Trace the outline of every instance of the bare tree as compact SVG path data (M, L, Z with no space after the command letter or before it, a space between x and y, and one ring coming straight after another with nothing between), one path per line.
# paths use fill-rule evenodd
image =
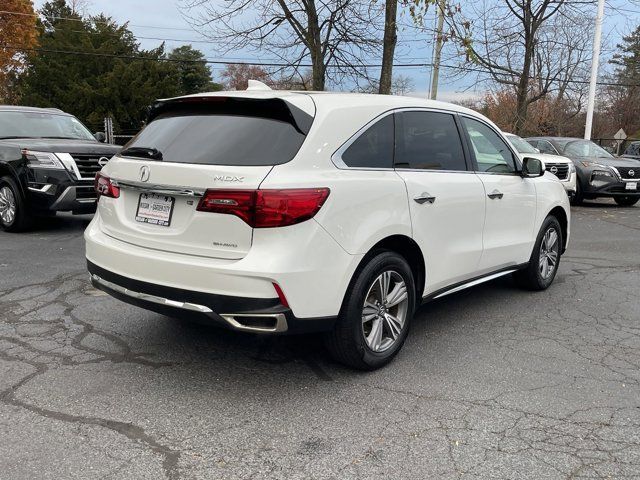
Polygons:
M186 13L193 27L221 46L224 53L250 48L276 55L290 69L298 72L304 65L305 61L311 64L313 90L324 90L328 78L337 81L346 76L368 78L366 57L377 53L380 43L377 33L380 21L370 14L370 2L345 0L182 0L181 6Z
M405 95L413 91L415 87L413 80L409 77L405 75L399 75L393 77L392 86L392 93L395 95Z
M220 75L223 84L225 88L233 90L245 90L248 86L248 80L257 80L272 86L274 83L268 72L259 66L244 64L227 64Z
M481 72L480 78L488 77L498 84L514 89L516 97L516 107L515 132L522 133L529 105L544 97L553 90L565 90L559 97L564 99L564 93L577 69L587 61L590 43L583 35L590 30L582 23L575 23L575 19L585 19L585 14L579 8L589 2L582 0L482 0L465 6L464 18L457 12L449 11L448 22L452 34L464 49L468 59L476 64Z

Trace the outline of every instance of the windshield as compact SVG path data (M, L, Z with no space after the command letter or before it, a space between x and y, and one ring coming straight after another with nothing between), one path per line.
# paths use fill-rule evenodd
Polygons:
M91 133L79 120L72 116L53 113L37 112L11 111L2 111L0 114L0 139L15 138L56 138L86 140L95 140Z
M511 135L506 135L506 137L512 145L519 153L526 154L528 153L531 154L539 153L534 147L519 136L510 134Z
M576 140L568 143L565 147L563 153L569 156L586 157L613 158L611 154L593 142L586 140Z

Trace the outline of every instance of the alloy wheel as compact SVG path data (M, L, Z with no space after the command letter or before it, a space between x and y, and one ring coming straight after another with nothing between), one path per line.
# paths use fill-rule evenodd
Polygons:
M369 348L373 351L379 353L386 351L394 345L400 337L405 325L409 301L406 285L401 275L395 271L389 270L381 273L373 282L366 295L362 311L362 327L365 340Z
M540 246L539 265L539 270L542 278L546 280L552 276L557 266L559 254L559 243L558 241L559 237L558 233L554 227L550 227L545 233Z
M16 200L13 191L7 186L3 186L0 190L0 218L5 225L9 225L15 220L17 206L16 205Z

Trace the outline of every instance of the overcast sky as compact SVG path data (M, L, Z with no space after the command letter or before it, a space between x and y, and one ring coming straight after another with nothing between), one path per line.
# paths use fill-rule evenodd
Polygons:
M207 58L215 60L235 58L242 61L274 60L268 53L242 51L222 57L215 47L190 27L189 23L184 19L176 0L87 0L87 13L94 14L102 12L112 17L120 23L128 21L130 28L139 40L143 48L154 48L165 38L168 50L189 43L203 52ZM608 11L606 11L603 31L606 44L613 48L623 35L627 34L640 23L640 10L637 5L633 6L629 0L608 0ZM417 31L408 26L400 29L397 62L430 62L432 58L432 41L431 34ZM439 100L451 100L480 95L481 91L468 88L475 82L475 76L466 78L453 80L446 78L441 78ZM427 95L430 78L430 68L395 68L394 73L408 76L413 80L415 95ZM213 65L213 73L215 78L222 67ZM34 3L37 9L44 4L44 0L36 0ZM411 21L404 16L399 22L409 25ZM434 19L426 19L425 24L431 25ZM612 13L612 7L617 11Z

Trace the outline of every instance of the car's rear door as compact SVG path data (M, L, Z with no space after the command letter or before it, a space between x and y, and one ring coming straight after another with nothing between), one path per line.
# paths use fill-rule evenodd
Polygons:
M102 170L121 188L119 198L101 198L99 205L99 224L104 233L125 242L144 247L196 256L232 259L243 258L251 248L253 228L239 216L199 211L198 205L205 191L212 188L229 193L216 201L231 205L235 202L248 191L258 189L261 183L275 165L288 162L297 154L313 118L299 108L280 99L248 99L213 97L192 99L160 106L157 114L141 133ZM309 97L301 95L294 100L300 102Z
M483 237L483 252L479 270L484 272L494 270L528 261L533 244L536 213L536 197L535 180L521 177L515 153L493 127L478 119L460 115L474 164L474 168L484 187L486 199L486 212Z
M441 111L412 110L396 113L396 143L395 168L406 184L414 238L419 245L425 257L426 269L426 294L475 276L482 251L482 235L485 211L484 189L481 180L469 169L455 114Z

